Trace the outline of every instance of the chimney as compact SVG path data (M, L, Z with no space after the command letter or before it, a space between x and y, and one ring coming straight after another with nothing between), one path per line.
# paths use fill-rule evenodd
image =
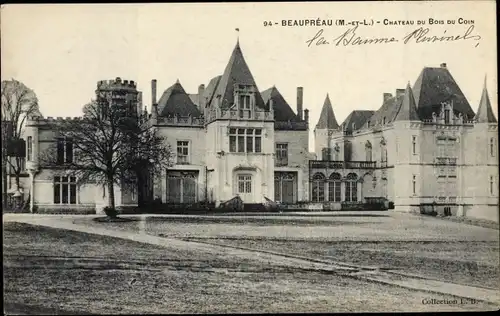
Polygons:
M151 81L152 101L152 105L155 104L157 104L157 81L158 80L154 79Z
M297 87L297 114L298 118L302 120L303 114L303 87Z
M198 107L200 111L204 111L203 110L205 107L204 100L205 102L204 94L205 90L205 86L204 84L200 84L198 88Z
M306 109L304 111L304 122L305 120L308 124L309 116L309 111L310 110Z
M157 104L153 104L151 110L151 116L153 120L157 120L158 114L158 108L157 110L158 105Z
M447 68L447 64L445 63L441 63L440 66L442 68Z
M141 115L142 103L142 92L139 91L137 95L137 114L140 118Z
M405 89L396 89L396 96L397 98L403 96L404 96L405 92Z
M383 93L383 101L384 103L393 96L392 95L391 93L390 93Z

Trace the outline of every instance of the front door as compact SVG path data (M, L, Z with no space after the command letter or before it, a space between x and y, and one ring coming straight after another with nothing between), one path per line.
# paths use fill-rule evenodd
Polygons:
M250 174L238 174L237 177L237 193L243 201L245 203L253 203L253 188L252 175Z

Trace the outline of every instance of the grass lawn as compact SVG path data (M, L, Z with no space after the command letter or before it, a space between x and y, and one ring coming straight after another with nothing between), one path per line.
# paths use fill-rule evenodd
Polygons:
M466 310L495 310L495 306L483 303L472 305L438 305L422 304L423 299L453 299L448 297L346 278L328 274L272 265L263 265L251 259L244 260L206 252L179 250L108 237L9 222L5 222L4 229L4 313L45 314L95 313L183 313L302 312L420 311Z
M375 266L428 277L448 282L472 286L487 287L498 289L500 277L498 252L499 254L499 242L460 241L448 242L429 241L425 242L401 241L363 242L349 241L295 241L247 238L184 238L188 240L199 241L232 246L236 246L329 260L365 266Z

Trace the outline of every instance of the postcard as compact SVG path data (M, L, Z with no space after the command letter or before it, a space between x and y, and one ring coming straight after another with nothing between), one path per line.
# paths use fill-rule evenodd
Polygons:
M82 4L6 4L1 7L2 176L4 307L5 314L172 314L412 312L493 311L500 307L499 281L498 99L496 2L492 1L341 1L333 2Z

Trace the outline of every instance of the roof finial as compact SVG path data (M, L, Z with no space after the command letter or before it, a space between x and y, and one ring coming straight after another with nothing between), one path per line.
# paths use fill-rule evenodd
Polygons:
M484 79L484 87L486 90L487 82L487 74L485 74Z
M237 46L239 46L239 30L240 32L239 28L235 28L235 29L237 33Z
M176 83L179 84L180 82L178 78L177 77Z

